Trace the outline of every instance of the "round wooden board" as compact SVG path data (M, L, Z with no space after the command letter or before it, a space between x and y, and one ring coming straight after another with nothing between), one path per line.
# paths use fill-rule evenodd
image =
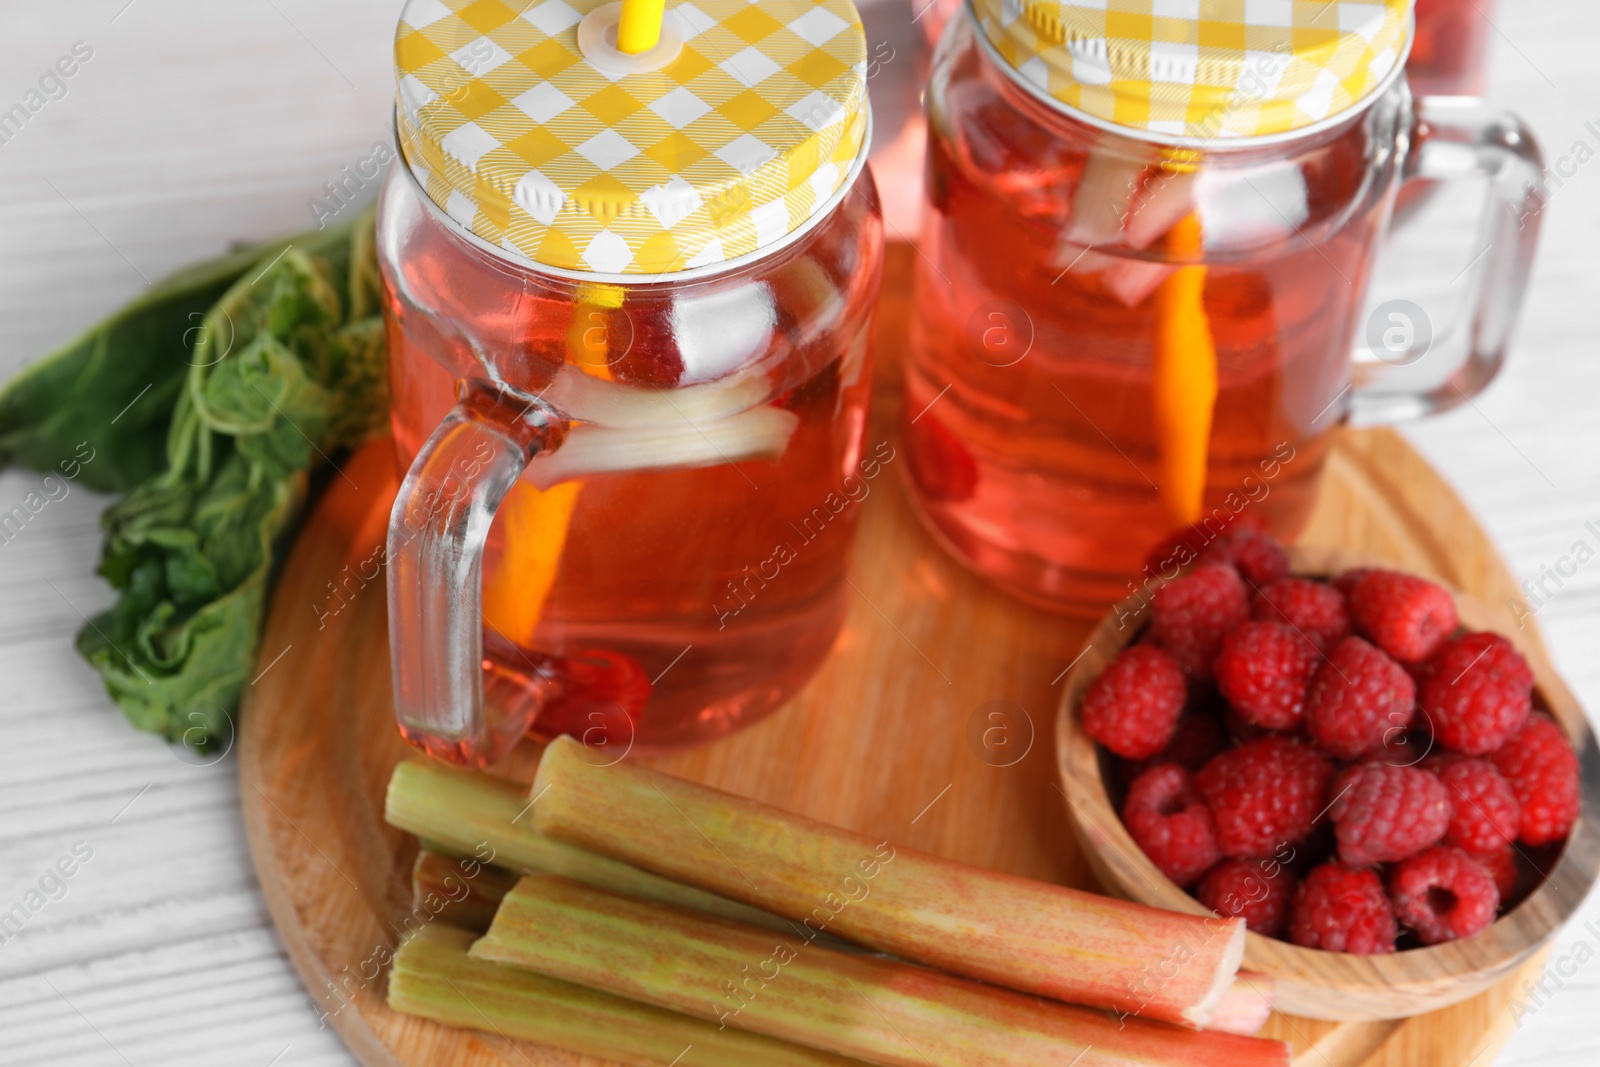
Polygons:
M857 597L831 658L789 707L730 739L651 761L667 770L837 824L963 861L1069 885L1094 884L1070 831L1056 777L1052 728L1061 680L1090 627L1017 604L954 563L918 526L896 478L885 477L866 500L853 574ZM410 910L409 869L416 841L383 824L383 793L393 764L410 754L392 723L383 575L370 579L397 480L385 441L354 456L317 506L280 577L263 641L260 676L246 692L239 770L247 830L265 898L301 976L355 1055L366 1065L601 1067L601 1062L391 1013L384 1004L384 967L400 917ZM1518 594L1514 581L1470 513L1420 456L1390 431L1342 432L1330 458L1325 489L1302 543L1343 546L1434 576L1495 606ZM1513 1027L1506 1001L1542 965L1542 955L1492 990L1450 1009L1398 1022L1337 1024L1275 1015L1266 1033L1291 1042L1304 1067L1487 1067ZM897 362L906 319L910 249L891 248L879 325L877 385L870 444L892 437L898 418ZM1007 711L1014 763L1002 767L978 740L993 709ZM508 771L529 780L538 750L525 744ZM329 594L335 579L353 590L341 604Z

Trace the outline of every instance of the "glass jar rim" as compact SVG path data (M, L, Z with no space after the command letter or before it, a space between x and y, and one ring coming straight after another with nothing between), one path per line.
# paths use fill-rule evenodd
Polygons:
M1394 66L1374 88L1353 106L1308 125L1280 133L1247 136L1203 138L1166 134L1114 123L1062 102L1026 78L1001 55L979 23L973 0L962 0L961 8L969 30L977 40L986 59L1019 88L1051 110L1098 130L1149 144L1213 152L1259 148L1290 143L1335 129L1361 116L1388 93L1403 75L1415 41L1415 9L1409 14L1403 50Z
M401 167L425 209L454 236L508 266L572 283L612 285L631 288L699 281L748 267L786 249L808 235L833 214L855 187L868 162L873 136L873 115L869 100L864 104L866 125L861 146L843 182L805 222L781 237L740 256L712 264L663 273L612 273L581 271L542 264L485 240L449 216L433 199L422 185L399 146L395 117L391 117L391 139Z

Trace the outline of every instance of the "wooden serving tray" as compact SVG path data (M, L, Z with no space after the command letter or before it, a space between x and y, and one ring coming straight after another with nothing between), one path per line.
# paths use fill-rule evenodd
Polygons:
M914 848L1059 884L1094 885L1075 845L1056 778L1052 729L1062 678L1090 627L1015 603L956 564L922 531L893 475L876 481L865 507L853 575L857 599L829 661L789 707L730 739L651 761L672 772ZM599 1061L391 1013L384 1004L384 967L401 919L411 909L409 871L416 841L382 822L383 794L393 764L411 754L392 724L383 575L369 580L397 482L386 441L358 454L332 484L302 533L277 587L261 651L261 675L247 691L239 750L244 816L263 892L293 961L349 1048L366 1065L602 1067ZM1438 578L1495 606L1518 594L1512 577L1464 506L1423 460L1391 431L1341 432L1329 461L1324 492L1302 543L1344 546ZM1509 996L1542 967L1543 954L1493 989L1452 1008L1402 1021L1339 1024L1275 1015L1265 1033L1291 1042L1304 1067L1487 1067L1512 1029ZM870 444L893 436L898 417L898 345L905 332L911 249L891 247L880 315L877 384ZM530 779L538 750L526 744L513 760L512 772ZM332 615L328 583L351 577L345 606ZM999 723L1012 755L997 757L993 732Z

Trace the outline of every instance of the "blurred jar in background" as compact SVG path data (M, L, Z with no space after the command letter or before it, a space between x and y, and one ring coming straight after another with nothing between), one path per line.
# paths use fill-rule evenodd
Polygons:
M957 558L1022 601L1091 618L1118 599L1171 576L1238 519L1291 539L1308 519L1336 424L1385 422L1448 409L1499 370L1529 272L1538 225L1520 225L1535 207L1527 181L1540 171L1535 138L1511 116L1462 97L1412 99L1400 68L1411 26L1409 0L1338 0L1337 40L1274 23L1271 9L1242 8L1241 22L1155 19L1148 40L1125 36L1131 23L1110 24L1102 0L1019 0L979 0L954 14L937 47L927 91L928 163L903 411L910 497L929 530ZM1440 385L1352 373L1367 285L1401 182L1459 178L1482 196L1481 178L1492 179L1481 213L1486 251L1470 306L1469 349ZM1304 91L1283 57L1333 73L1345 95L1335 99ZM1255 39L1251 49L1188 44L1207 34L1220 41ZM1071 24L1099 37L1039 31ZM1409 349L1389 352L1397 367L1410 361ZM1170 91L1188 73L1192 94Z
M1487 47L1493 9L1493 0L1417 0L1415 9L1416 25L1414 45L1407 66L1407 76L1414 94L1419 96L1482 95L1487 83Z
M906 0L861 0L858 4L868 45L866 73L873 114L873 136L870 161L877 183L887 239L914 242L920 225L926 130L922 99L933 38L924 37L924 26L939 13L930 10L922 20L915 16L932 0L912 0L914 9L908 17ZM959 5L959 0L943 0L951 11ZM937 22L941 29L949 14L946 10Z

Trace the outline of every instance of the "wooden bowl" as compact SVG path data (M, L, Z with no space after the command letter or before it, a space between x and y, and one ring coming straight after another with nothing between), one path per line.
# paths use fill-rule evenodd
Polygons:
M1600 872L1600 750L1582 708L1551 667L1532 629L1505 634L1527 658L1536 676L1535 706L1547 709L1561 724L1580 757L1583 807L1566 844L1540 884L1491 927L1469 939L1378 956L1363 956L1309 949L1253 933L1248 934L1244 968L1274 977L1279 1011L1327 1020L1364 1021L1405 1017L1442 1008L1485 990L1535 954L1577 910ZM1119 896L1172 910L1208 914L1199 902L1164 876L1131 839L1114 807L1105 781L1110 758L1080 727L1076 709L1088 686L1140 631L1148 614L1135 614L1139 603L1131 598L1099 624L1068 678L1058 715L1057 760L1071 819L1091 868L1107 891ZM1378 561L1333 550L1293 550L1295 573L1325 576ZM1459 615L1467 628L1505 632L1507 615L1456 592Z

